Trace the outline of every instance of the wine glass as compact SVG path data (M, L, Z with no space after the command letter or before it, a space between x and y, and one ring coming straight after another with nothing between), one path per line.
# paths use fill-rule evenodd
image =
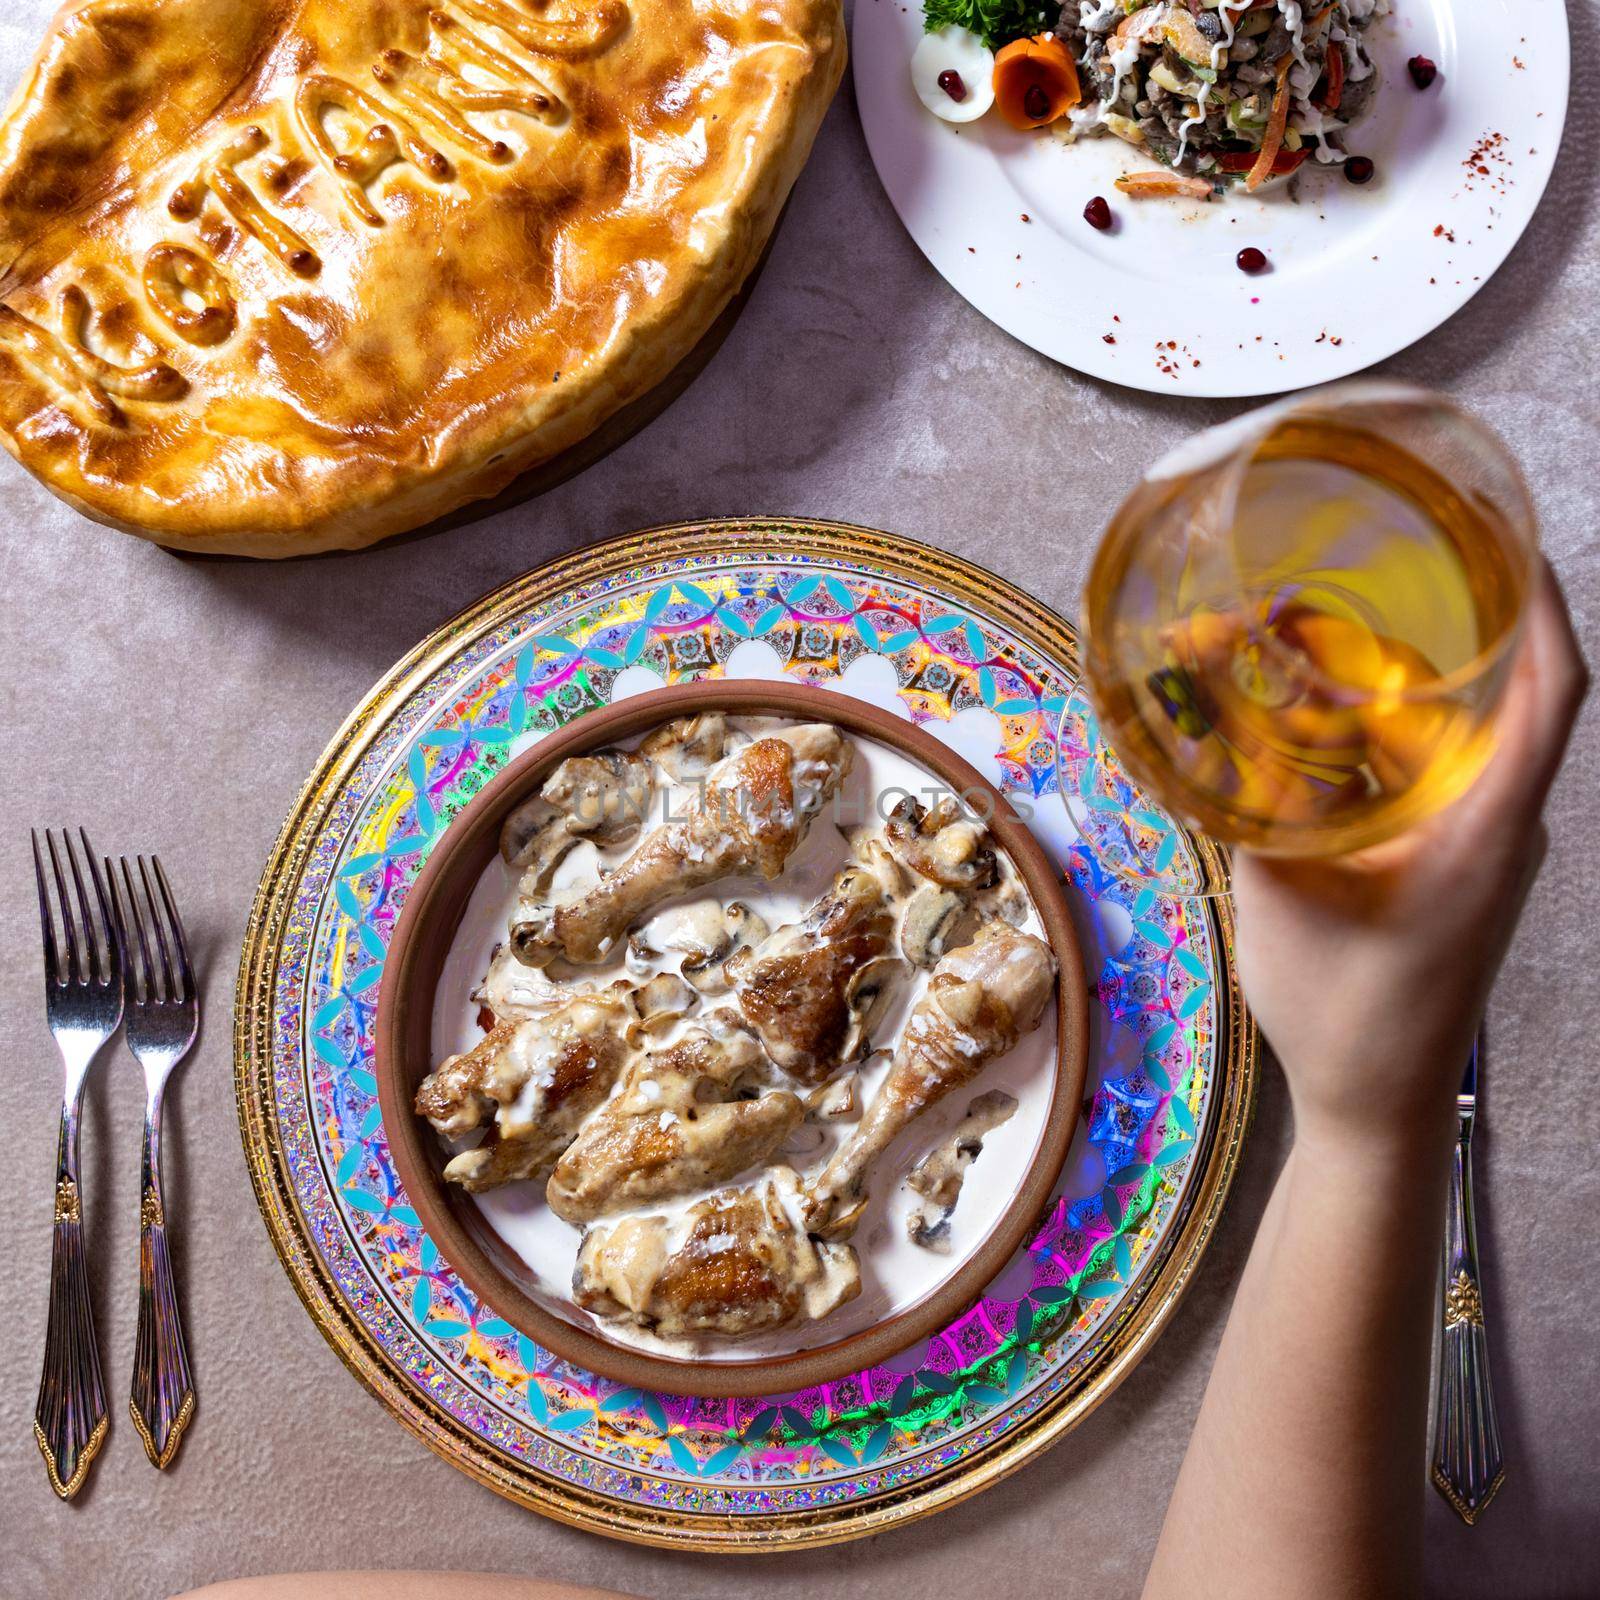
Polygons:
M1062 712L1056 749L1061 790L1088 846L1110 872L1183 898L1226 892L1228 845L1284 856L1332 856L1379 844L1442 809L1469 787L1488 759L1537 553L1536 517L1518 465L1492 431L1441 396L1401 385L1348 384L1298 397L1197 435L1158 461L1116 512L1098 549L1085 592L1081 674ZM1207 837L1198 842L1173 827L1163 810Z

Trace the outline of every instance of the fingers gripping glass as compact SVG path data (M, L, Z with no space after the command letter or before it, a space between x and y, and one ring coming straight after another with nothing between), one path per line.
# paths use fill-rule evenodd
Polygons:
M1217 842L1284 856L1333 856L1388 840L1447 805L1471 784L1487 760L1533 568L1537 525L1519 470L1495 435L1441 397L1393 385L1353 384L1301 397L1196 436L1155 465L1116 513L1094 560L1084 604L1083 680L1068 697L1058 731L1058 777L1087 845L1110 872L1183 898L1226 890L1226 854L1190 843L1163 815L1170 813Z

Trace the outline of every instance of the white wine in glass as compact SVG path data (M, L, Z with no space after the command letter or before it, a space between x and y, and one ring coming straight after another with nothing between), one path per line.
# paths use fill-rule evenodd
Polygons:
M1095 558L1085 598L1084 678L1102 730L1130 775L1178 817L1219 841L1279 855L1333 855L1377 844L1436 812L1468 788L1487 760L1535 560L1535 517L1519 469L1493 434L1439 395L1369 383L1322 391L1214 429L1173 452L1148 475L1116 513Z

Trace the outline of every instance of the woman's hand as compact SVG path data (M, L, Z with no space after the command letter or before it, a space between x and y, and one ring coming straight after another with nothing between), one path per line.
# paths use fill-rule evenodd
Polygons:
M1247 998L1290 1083L1299 1140L1404 1144L1425 1124L1449 1130L1453 1098L1488 992L1545 849L1540 814L1587 688L1588 676L1556 579L1545 566L1530 600L1526 631L1498 721L1499 745L1486 770L1464 797L1417 829L1377 849L1340 860L1310 862L1239 855L1234 870L1239 972Z
M1500 720L1501 744L1480 779L1458 803L1407 836L1357 858L1307 864L1241 856L1235 867L1239 965L1246 995L1284 1068L1295 1107L1295 1142L1256 1236L1146 1586L1146 1600L1226 1593L1247 1600L1415 1597L1422 1592L1423 1461L1445 1181L1455 1123L1452 1098L1491 983L1542 852L1541 813L1588 680L1554 577L1542 573Z

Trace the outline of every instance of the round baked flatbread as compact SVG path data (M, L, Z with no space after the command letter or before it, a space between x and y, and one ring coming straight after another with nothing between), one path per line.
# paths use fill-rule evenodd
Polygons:
M274 557L361 546L435 519L559 455L666 376L700 341L757 261L843 71L845 48L839 0L162 0L87 0L60 13L0 132L0 437L27 469L90 517L178 548Z

